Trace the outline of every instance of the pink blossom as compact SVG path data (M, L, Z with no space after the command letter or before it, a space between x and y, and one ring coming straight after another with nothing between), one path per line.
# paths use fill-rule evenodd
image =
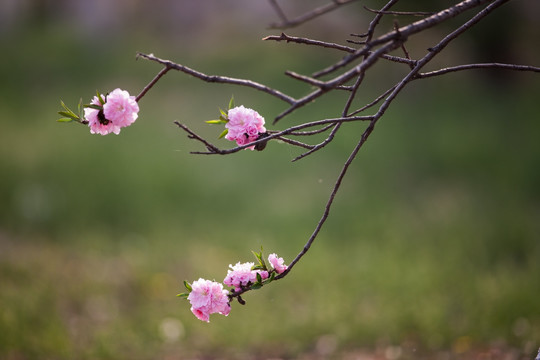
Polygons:
M269 274L268 271L262 270L258 270L260 271L256 271L261 275L262 280L268 279L269 278Z
M117 135L120 133L120 126L107 119L104 114L102 109L100 110L88 107L84 108L84 117L88 124L90 128L90 132L93 134L97 134L106 135L110 133L113 133ZM94 96L91 102L92 105L102 106L97 96Z
M260 130L258 127L253 124L250 124L245 127L245 133L250 137L258 137Z
M228 296L228 291L224 289L222 284L201 278L191 284L192 289L188 297L188 299L192 305L191 310L194 315L199 319L203 321L209 322L209 318L210 314L217 313L227 316L230 312L230 306Z
M228 132L225 138L231 141L236 141L237 145L241 146L253 141L257 140L260 133L265 133L266 129L264 126L265 122L264 118L254 110L241 106L239 106L228 110L228 121L226 125ZM254 146L248 148L253 150Z
M117 88L107 95L105 104L103 106L103 111L106 119L113 122L116 125L120 127L125 127L130 125L138 118L139 107L134 96L130 96L128 92Z
M236 141L237 145L241 146L246 144L249 143L248 136L247 138L244 134L240 134L233 138L228 138L228 140L235 141Z
M225 285L230 286L235 288L235 290L240 290L242 286L246 286L251 283L255 283L257 279L256 275L256 271L253 271L252 268L255 264L253 262L249 262L243 263L238 262L235 266L230 265L228 266L232 269L228 271L227 275L223 281Z
M276 256L278 255L274 253L268 256L268 261L278 274L282 273L287 269L287 265L284 264L284 259L280 257Z

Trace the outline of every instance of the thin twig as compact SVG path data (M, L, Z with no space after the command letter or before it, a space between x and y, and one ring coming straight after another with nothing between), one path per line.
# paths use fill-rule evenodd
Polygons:
M278 140L280 140L286 143L294 146L301 147L307 149L311 149L315 146L314 145L306 144L302 142L284 137L283 136L279 136L275 138Z
M378 13L370 23L367 32L364 34L356 35L363 38L365 38L366 43L367 42L371 41L375 31L375 29L379 23L382 18L383 14L382 13ZM390 0L389 2L385 4L381 10L382 11L386 11L396 4L399 0Z
M291 162L295 162L304 158L323 148L334 139L335 135L339 129L342 123L337 123L333 128L331 132L327 138L322 142L314 146L308 151L296 157Z
M295 72L291 71L286 71L285 74L290 77L316 87L323 87L325 84L325 82L320 80L314 79L311 77L299 74Z
M347 52L349 53L353 53L357 50L354 48L338 44L332 43L300 37L289 36L282 32L279 36L275 35L267 36L261 40L267 41L267 40L292 42L301 44L312 45L325 48L329 48Z
M174 121L174 123L185 131L189 134L188 136L189 138L197 140L203 143L209 151L214 153L218 153L220 152L219 148L218 148L207 141L192 131L186 126L178 121Z
M332 123L325 126L320 129L309 131L294 131L289 133L289 135L300 136L310 136L322 133L326 131L330 128L334 126L333 123Z
M365 10L378 14L385 15L396 15L403 16L401 15L408 16L429 16L434 14L434 12L423 12L419 11L413 12L395 11L391 11L377 10L369 8L367 6L363 6Z
M314 9L291 20L283 21L280 23L275 23L270 25L269 29L284 29L294 27L309 21L317 17L327 13L334 10L343 5L351 3L357 0L334 0L328 4Z
M157 83L158 80L170 70L170 67L164 67L152 80L149 84L146 85L136 98L136 102L139 102L142 97Z
M349 115L353 116L370 108L374 106L378 103L383 99L395 89L396 85L394 85L376 98L376 99L369 103L356 110L350 114Z
M271 5L274 9L280 18L283 24L288 22L288 20L284 12L279 5L276 0L269 0Z
M437 70L424 73L419 73L417 76L418 79L423 79L441 75L454 72L466 70L477 69L498 69L519 71L540 72L540 67L531 66L525 65L509 64L499 63L477 63L475 64L468 64L449 67Z
M267 36L261 40L268 40L292 42L294 43L310 45L318 46L326 48L331 48L342 51L350 53L355 53L357 49L350 47L338 44L320 41L302 37L295 37L284 34L286 33L282 33L279 36L275 35ZM395 62L409 64L414 64L414 61L408 58L404 58L385 54L381 56L384 59ZM371 52L366 52L366 54L371 54ZM348 42L352 42L351 40L347 40Z

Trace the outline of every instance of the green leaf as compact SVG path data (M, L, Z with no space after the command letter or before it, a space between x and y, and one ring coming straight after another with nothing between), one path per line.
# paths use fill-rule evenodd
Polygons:
M220 110L219 108L221 114L220 118L223 117L224 119L228 119L228 115L225 111L220 108Z
M61 101L62 107L66 110L64 111L58 112L61 113L69 114L69 116L73 116L77 117L77 115L62 102Z
M84 107L89 108L95 109L97 110L101 110L104 108L100 105L91 104L88 104L84 105Z
M81 97L80 100L78 104L78 108L79 118L82 119L84 118L84 114L83 116L84 111L83 100Z
M267 267L263 258L263 251L261 246L261 252L259 253L252 251L252 252L255 256L257 259L259 263L258 268L263 270L267 270Z
M264 270L268 270L267 266L263 258L263 247L261 244L260 260L261 265L263 266Z
M99 101L102 106L105 104L105 100L99 92L99 91L96 90L96 93Z
M219 136L218 139L220 139L224 137L226 134L227 136L228 130L229 129L225 129Z
M262 284L262 275L261 277L260 273L256 273L257 280L257 284Z
M275 275L277 273L273 272L272 272L269 278L268 278L262 281L263 285L269 284L270 282L274 281Z
M190 284L185 280L183 281L184 285L189 292L193 291L192 290L192 288Z
M61 106L67 111L71 111L65 104L61 99Z
M262 259L262 254L260 253L258 253L254 251L252 251L253 255L259 260L260 263Z
M256 283L251 286L251 290L256 290L260 289L263 285L260 283Z
M222 119L218 119L220 120L211 120L205 121L206 123L211 124L222 124L227 123L227 121Z
M58 122L70 122L75 121L71 118L61 118L56 120Z
M59 111L58 114L62 116L70 118L74 120L78 120L80 118L77 115L71 112L65 111Z
M228 108L229 110L235 107L234 98L234 96L232 96L230 100Z

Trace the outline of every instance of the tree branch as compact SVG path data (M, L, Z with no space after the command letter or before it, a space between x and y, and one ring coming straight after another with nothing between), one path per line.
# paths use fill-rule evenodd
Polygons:
M290 104L293 104L297 101L292 97L287 95L277 90L256 82L250 80L233 78L229 77L213 75L207 75L201 72L192 69L186 66L175 63L171 61L158 58L151 54L138 53L137 57L141 57L147 60L153 61L161 64L167 68L183 72L206 82L213 83L231 84L249 87L253 88L271 95Z
M299 125L293 126L281 131L273 131L266 137L243 145L228 149L221 149L211 144L195 133L186 126L177 121L173 122L183 130L187 132L190 139L196 140L204 144L208 151L204 152L197 151L191 152L192 154L215 155L224 155L231 154L250 147L259 144L275 139L279 139L283 140L282 136L286 135L301 136L312 135L323 131L319 130L311 133L298 133L298 130L324 125L343 123L347 122L368 121L372 120L374 116L349 116L351 117L346 117L326 119L305 123ZM325 131L327 128L323 128Z
M493 0L466 0L451 7L441 11L429 17L391 31L365 44L365 47L357 50L356 52L345 57L340 61L325 69L313 74L313 77L317 78L328 74L346 66L357 59L365 55L367 51L376 46L397 40L405 41L410 36L430 28L456 16L468 10ZM397 0L388 3L395 4ZM382 16L382 14L377 14L377 16Z

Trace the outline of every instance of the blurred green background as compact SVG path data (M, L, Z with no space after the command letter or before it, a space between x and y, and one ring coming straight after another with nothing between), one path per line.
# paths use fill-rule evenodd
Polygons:
M151 52L210 74L251 78L299 97L310 90L282 75L286 69L308 74L341 58L340 52L259 41L263 36L280 33L264 27L277 19L267 2L109 1L5 1L1 3L0 122L0 359L179 359L360 358L367 355L390 360L427 357L441 359L509 354L510 358L532 358L540 344L540 214L539 77L532 73L468 72L412 83L394 103L352 165L326 225L310 251L286 279L245 295L246 307L234 302L229 318L213 315L209 325L191 315L188 303L175 297L183 280L194 281L200 277L223 281L229 264L254 260L250 252L263 246L266 254L276 251L288 264L299 252L316 225L338 173L366 125L349 123L324 151L292 164L299 151L273 142L262 152L244 151L231 156L195 156L188 152L202 149L171 122L178 120L213 140L222 129L204 124L234 95L237 103L259 110L272 130L299 123L338 115L347 94L332 94L292 115L273 128L269 123L286 105L262 93L230 86L207 84L179 73L169 73L140 103L139 120L116 136L91 135L85 126L55 123L60 99L74 108L81 97L87 103L96 91L107 92L119 86L136 95L161 67L135 58L136 51ZM515 0L443 52L431 68L473 61L511 61L539 66L539 50L531 47L540 35L530 16L535 3ZM343 43L350 32L363 32L372 16L357 3L288 33ZM356 105L367 102L399 79L408 70L400 65L380 63L370 73ZM411 55L420 56L445 32L444 26L411 41ZM297 14L325 1L291 3L286 10ZM440 4L417 1L406 6L440 9ZM231 144L217 138L214 142L225 148Z

